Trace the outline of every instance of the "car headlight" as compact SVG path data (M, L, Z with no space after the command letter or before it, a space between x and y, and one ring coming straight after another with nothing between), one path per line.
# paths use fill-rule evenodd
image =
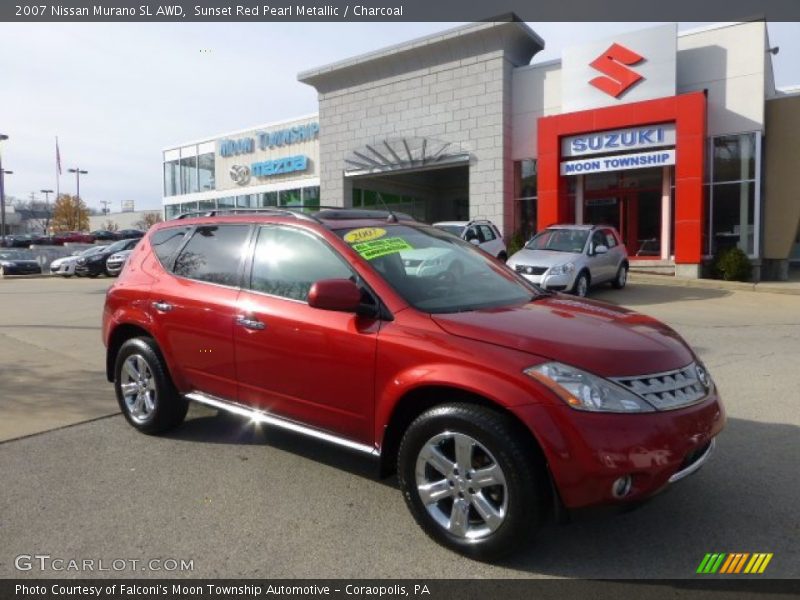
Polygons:
M560 265L557 265L550 268L550 275L565 275L573 273L575 269L575 265L571 262Z
M571 366L556 362L549 362L524 370L525 374L546 386L574 409L595 412L637 413L646 412L655 412L655 408L640 397L613 382Z

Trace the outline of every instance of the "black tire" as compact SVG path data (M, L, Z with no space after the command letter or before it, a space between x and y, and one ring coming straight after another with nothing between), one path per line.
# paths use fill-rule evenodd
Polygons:
M410 424L404 435L398 452L398 478L406 504L420 527L434 540L446 547L477 560L495 560L518 549L528 541L539 526L545 511L548 486L541 463L532 450L530 440L526 440L507 416L486 408L469 404L447 404L429 409ZM443 472L425 461L424 454L438 438L443 438L440 448L443 456L448 452L449 436L457 436L477 443L470 446L471 475L475 475L475 463L482 458L500 467L504 484L484 487L463 473L460 478L457 469L443 479ZM436 480L432 485L441 485L449 496L428 503L430 511L422 500L418 486L418 473L424 483L429 475ZM478 511L477 496L481 503L491 502L492 508L502 508L502 518L493 530ZM474 527L471 538L469 530L460 535L447 529L458 529L454 524L456 501L465 507L467 528ZM454 453L457 438L453 438L451 467L456 468L459 462ZM448 525L443 524L442 518L449 518ZM422 465L418 472L418 460Z
M580 272L575 281L572 291L573 294L579 297L584 297L588 296L590 285L590 278L588 273L585 270Z
M98 277L99 275L99 273L88 273L87 275L88 277L93 279Z
M156 434L165 432L178 426L184 419L188 409L188 401L177 392L169 376L163 359L154 341L146 336L127 340L121 347L116 357L114 371L114 384L117 400L121 411L129 423L138 430L147 434ZM126 360L135 361L137 357L145 362L146 368L137 368L137 372L151 375L145 379L152 384L153 394L149 403L141 401L146 414L136 414L136 400L127 399L122 389L123 382L130 383L130 373L126 370Z
M506 252L500 252L497 257L497 259L504 263L508 260L508 257Z
M628 265L622 264L619 268L614 280L613 280L611 285L615 289L622 289L626 286L628 273Z

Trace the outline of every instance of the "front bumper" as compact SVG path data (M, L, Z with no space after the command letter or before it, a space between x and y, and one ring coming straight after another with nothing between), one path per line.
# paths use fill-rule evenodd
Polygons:
M20 265L10 265L8 266L3 266L2 268L5 275L26 275L41 274L42 272L41 266L37 265L36 266Z
M540 275L531 275L524 273L519 273L527 280L538 285L542 288L557 291L569 290L573 288L576 276L575 272L567 274L552 275L549 270Z
M569 509L606 505L619 505L646 499L699 470L708 460L714 449L714 439L725 426L726 416L718 395L713 391L700 403L680 409L650 413L628 414L593 413L574 410L565 405L531 405L512 409L535 435L545 455L555 485L563 503ZM630 492L619 498L613 492L614 482L627 476L631 478Z
M98 275L105 273L105 261L101 261L96 263L87 263L83 265L75 265L75 274L79 276Z

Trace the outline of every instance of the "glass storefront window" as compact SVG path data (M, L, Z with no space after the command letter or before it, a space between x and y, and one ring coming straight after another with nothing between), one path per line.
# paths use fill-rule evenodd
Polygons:
M180 186L179 193L182 194L194 193L198 191L197 170L197 156L192 156L181 158L179 162L180 168Z
M220 209L225 208L235 208L235 203L236 197L225 197L217 199L217 204Z
M310 186L302 189L302 199L304 207L318 207L320 204L320 190L319 186Z
M273 207L278 205L278 192L267 192L265 193L258 194L258 207Z
M707 186L708 190L706 209L706 216L708 223L706 234L706 247L709 254L713 255L732 247L738 247L751 256L757 256L758 250L755 245L756 233L760 224L756 222L756 193L759 180L756 145L760 139L755 132L715 137L711 139L711 184Z
M525 242L537 232L537 163L536 159L525 159L520 161L516 161L514 166L515 184L514 188L515 194L515 229L514 234L520 234ZM574 181L570 183L574 186Z
M213 199L209 200L203 200L199 201L199 210L216 210L216 201Z
M302 204L301 190L298 187L297 189L283 190L279 192L279 206L298 206Z
M181 214L189 212L193 212L198 210L198 202L185 202L180 204L180 212Z
M167 220L175 218L180 214L180 204L169 204L165 206L165 219Z
M164 170L164 196L167 197L177 195L179 192L179 160L166 161L163 166Z
M236 208L255 208L256 197L252 194L247 195L242 195L236 196Z
M536 160L530 159L527 159L517 162L517 174L516 197L521 198L532 198L537 196L537 164Z
M199 191L215 190L215 162L213 152L199 155L197 160L198 164L198 183Z
M717 137L712 139L713 157L713 182L720 182L750 180L755 179L755 134L751 133Z
M713 205L711 215L713 236L712 241L712 252L718 252L728 248L738 246L749 255L754 254L754 209L755 185L752 181L728 184L720 184L713 186Z

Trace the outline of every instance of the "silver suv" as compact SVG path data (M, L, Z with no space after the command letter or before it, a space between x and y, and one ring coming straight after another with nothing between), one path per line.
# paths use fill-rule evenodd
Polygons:
M616 289L622 289L626 284L629 265L626 249L614 227L603 225L554 225L539 232L518 252L507 261L508 266L530 281L544 288L557 291L571 291L579 296L586 296L591 286L610 282Z
M506 246L498 229L491 221L482 219L467 221L450 221L434 223L433 226L457 236L466 241L472 243L491 255L505 262L508 258Z

